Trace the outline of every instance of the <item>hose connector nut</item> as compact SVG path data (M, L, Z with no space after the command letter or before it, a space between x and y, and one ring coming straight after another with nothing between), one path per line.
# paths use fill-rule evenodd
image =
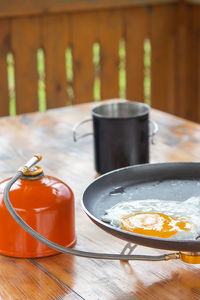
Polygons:
M39 153L35 154L34 153L34 157L37 157L39 162L42 158L42 155Z
M167 254L165 256L165 260L178 259L180 259L180 254L178 251L177 253L173 253Z
M26 166L22 166L24 167L21 167L17 170L20 171L24 174L29 171L29 168Z

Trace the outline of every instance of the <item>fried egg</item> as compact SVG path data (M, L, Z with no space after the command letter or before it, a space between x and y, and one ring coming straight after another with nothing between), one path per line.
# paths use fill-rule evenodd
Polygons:
M136 200L128 202L120 202L107 210L102 218L103 221L109 223L116 228L120 228L133 233L162 238L179 239L189 239L194 240L200 235L200 197L192 197L182 202L179 201L151 199L141 200Z

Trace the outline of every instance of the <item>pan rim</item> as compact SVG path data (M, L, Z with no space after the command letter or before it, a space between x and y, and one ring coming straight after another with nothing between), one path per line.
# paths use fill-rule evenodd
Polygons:
M186 166L186 165L191 167L195 165L200 167L200 162L164 162L160 163L148 163L140 165L129 166L115 170L109 172L102 175L91 182L87 187L82 194L81 200L81 204L84 211L93 222L99 227L103 230L112 235L117 236L106 230L113 231L118 233L118 235L126 235L127 239L126 238L118 237L128 241L129 236L131 240L135 238L137 243L137 239L141 240L145 239L147 241L157 242L161 242L162 245L166 244L166 247L160 246L162 247L147 246L149 247L162 249L175 250L182 250L191 251L187 249L184 249L189 247L184 247L185 244L191 244L191 247L196 249L197 245L200 251L200 240L188 240L184 239L173 240L175 239L153 237L129 232L119 228L117 228L109 224L104 222L92 214L86 207L84 203L85 198L86 194L95 183L110 175L115 174L122 171L132 169L140 169L143 167L153 168L161 166ZM143 245L147 243L138 243L138 244ZM171 247L167 245L169 242L172 246Z

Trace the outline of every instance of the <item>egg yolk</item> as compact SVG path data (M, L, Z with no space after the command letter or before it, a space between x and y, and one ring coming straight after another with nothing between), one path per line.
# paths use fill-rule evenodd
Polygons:
M177 232L184 231L190 231L194 226L192 223L185 219L180 217L173 217L160 213L137 213L126 217L123 217L121 221L122 228L127 231L139 234L157 237L164 238L168 238L174 236Z

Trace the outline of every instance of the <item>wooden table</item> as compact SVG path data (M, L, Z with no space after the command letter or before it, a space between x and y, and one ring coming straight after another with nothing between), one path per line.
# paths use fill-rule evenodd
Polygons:
M127 262L89 259L62 254L40 259L16 259L0 255L0 299L7 299L121 299L200 299L200 265L190 265L177 260L158 262ZM65 108L50 110L44 113L37 113L22 115L12 118L0 118L0 179L4 179L14 174L18 168L35 153L40 152L43 156L42 164L46 174L52 175L59 178L69 184L74 192L76 201L76 223L77 243L75 248L89 251L119 253L124 246L125 242L107 234L92 223L82 210L80 202L82 192L94 178L96 174L93 164L93 157L92 136L81 140L77 143L73 143L72 136L72 126L78 121L90 116L90 109L97 104L91 103ZM200 125L158 111L152 110L151 118L159 124L159 132L156 145L151 145L151 162L176 161L198 161L200 157ZM146 254L157 255L168 251L152 249L139 246L135 249L135 254ZM88 132L88 127L82 129Z

